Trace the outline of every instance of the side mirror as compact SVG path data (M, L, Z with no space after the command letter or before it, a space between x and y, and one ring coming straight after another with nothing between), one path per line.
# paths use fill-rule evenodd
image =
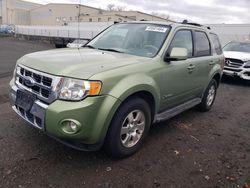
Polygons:
M171 51L170 56L165 56L164 60L167 62L172 61L179 61L188 59L188 50L185 48L173 48Z

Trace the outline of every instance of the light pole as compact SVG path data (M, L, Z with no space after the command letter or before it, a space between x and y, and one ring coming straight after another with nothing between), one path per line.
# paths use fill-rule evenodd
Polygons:
M3 13L2 8L3 8L2 5L2 0L0 0L0 24L2 24L2 11Z

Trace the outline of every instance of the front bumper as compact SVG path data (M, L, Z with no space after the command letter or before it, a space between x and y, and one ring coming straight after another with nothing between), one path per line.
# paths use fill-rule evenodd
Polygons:
M225 66L223 72L224 75L239 77L245 80L250 80L250 68L236 68Z
M15 104L17 91L22 88L18 88L16 85L12 85L9 97L12 108L17 114L30 124L35 127L41 130L45 130L45 122L44 122L46 110L48 107L48 105L44 103L39 100L36 100L33 105L30 111L28 112L23 109Z
M44 131L48 135L65 144L76 149L87 150L94 150L99 149L94 146L100 146L104 139L110 123L115 112L120 104L119 100L109 95L93 97L89 97L81 101L77 102L73 102L58 100L49 105L39 100L35 101L30 111L26 112L21 109L15 103L17 90L22 89L12 82L10 83L11 89L10 96L10 100L13 110L27 122L38 129ZM70 134L63 131L63 122L66 120L73 120L78 122L81 126L78 132L74 134ZM95 149L90 149L89 145L93 145Z

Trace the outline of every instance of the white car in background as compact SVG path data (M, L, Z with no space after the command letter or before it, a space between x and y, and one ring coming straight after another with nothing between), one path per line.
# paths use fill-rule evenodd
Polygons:
M226 45L223 49L225 57L225 66L223 72L224 75L239 77L245 80L250 80L250 41L248 42L249 41L245 42L231 42Z
M68 43L67 46L69 48L80 48L84 46L88 41L88 40L81 39L77 39L75 40L71 43Z

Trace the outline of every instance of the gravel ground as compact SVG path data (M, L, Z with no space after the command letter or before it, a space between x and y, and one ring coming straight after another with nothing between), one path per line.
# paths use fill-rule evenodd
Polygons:
M141 151L131 157L121 160L115 160L110 158L102 151L86 153L74 150L64 146L23 122L11 109L7 99L9 77L0 78L0 187L16 187L20 188L31 187L124 187L132 188L136 187L193 188L200 187L205 188L209 187L214 188L241 187L250 188L250 84L242 81L231 79L225 79L219 88L217 98L211 111L207 113L201 113L193 109L183 113L168 121L152 126L150 133ZM24 53L28 51L29 42L19 42ZM6 56L0 53L1 60ZM9 40L9 45L13 44L13 40Z

